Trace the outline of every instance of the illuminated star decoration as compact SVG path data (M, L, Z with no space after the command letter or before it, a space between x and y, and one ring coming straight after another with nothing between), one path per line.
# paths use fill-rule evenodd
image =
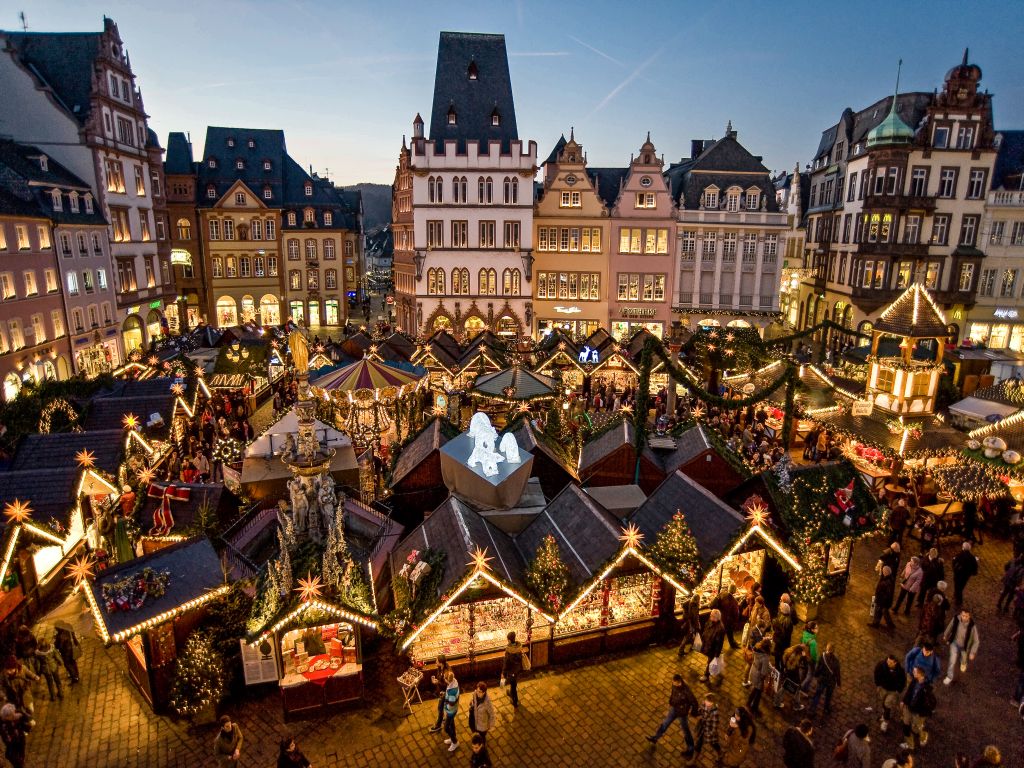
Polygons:
M298 579L299 586L294 590L300 593L300 602L307 602L318 599L321 595L323 584L319 576L313 578L308 571L305 579Z
M92 468L95 464L95 455L93 451L84 449L75 454L75 459L78 465L83 468Z
M138 478L141 483L148 484L152 483L156 476L156 474L152 468L144 467L138 471Z
M321 343L322 344L317 344L314 349L318 353L323 353L325 349L324 345Z
M172 384L170 388L171 392L177 395L182 395L185 390L183 383L177 382Z
M735 339L735 334L732 332L728 332L725 337L727 342L733 342Z
M156 366L159 362L159 358L155 355L150 355L147 360L147 363L152 366Z
M706 348L708 352L713 352L718 348L713 344L707 344Z
M76 586L94 575L95 562L87 555L83 555L68 564L68 572L65 577L67 579L74 579Z
M122 423L125 428L130 430L138 428L139 422L138 417L131 413L129 413L123 416Z
M15 499L14 501L5 505L4 509L4 513L8 520L14 523L23 523L31 516L32 510L29 502L25 502Z
M470 563L476 570L489 570L489 563L493 558L487 556L487 548L481 550L478 546L474 551L470 553L472 558Z
M735 354L735 350L729 348L724 351L725 356L732 356Z
M705 411L703 406L698 405L691 410L691 414L694 419L700 419L705 415Z
M719 335L717 331L711 331L709 334L709 338L713 339L717 339Z
M197 377L201 378L203 377L205 372L203 367L201 366L196 366L195 371L195 373Z
M750 524L762 527L768 522L769 511L766 506L759 502L755 502L750 504L747 510L747 519Z
M631 523L622 529L622 534L618 537L625 547L630 548L637 549L644 537L640 530L634 523Z

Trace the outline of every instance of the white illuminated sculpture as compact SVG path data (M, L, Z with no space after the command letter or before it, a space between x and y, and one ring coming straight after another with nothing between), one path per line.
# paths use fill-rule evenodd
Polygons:
M510 464L517 464L521 463L521 457L518 443L515 437L512 433L507 433L502 436L499 446L499 449L504 455L506 462Z
M501 453L494 450L498 439L498 434L485 413L477 412L471 419L468 435L473 441L473 450L467 462L468 467L474 467L478 462L484 475L490 477L498 474L497 463L505 460Z

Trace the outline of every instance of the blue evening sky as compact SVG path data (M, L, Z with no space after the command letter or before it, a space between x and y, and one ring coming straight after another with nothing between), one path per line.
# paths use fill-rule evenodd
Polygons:
M940 88L945 71L960 61L965 45L984 74L982 85L993 92L996 128L1024 128L1024 71L1019 54L1024 24L1024 5L1016 2L887 2L855 3L797 2L545 2L541 0L454 2L343 2L339 0L132 0L25 0L3 4L0 28L17 29L20 4L33 31L99 31L104 12L118 22L154 128L165 143L169 130L189 131L199 157L207 124L285 129L289 151L302 165L329 172L335 183L392 182L399 145L417 110L429 120L438 35L441 30L505 33L521 137L536 139L541 160L561 133L574 126L593 166L625 165L648 131L669 163L689 154L690 138L720 138L730 118L742 143L774 171L807 162L815 150L821 131L836 121L844 107L862 108L892 91L898 58L904 60L901 91Z

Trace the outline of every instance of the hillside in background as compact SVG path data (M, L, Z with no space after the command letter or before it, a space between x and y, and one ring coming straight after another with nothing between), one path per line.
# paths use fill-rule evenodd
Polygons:
M359 190L362 194L362 201L364 212L364 231L369 234L391 223L391 186L387 184L371 183L360 183L343 188L347 190Z

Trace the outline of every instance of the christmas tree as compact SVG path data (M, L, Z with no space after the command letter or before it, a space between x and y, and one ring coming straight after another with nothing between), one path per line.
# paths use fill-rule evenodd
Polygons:
M793 574L791 592L795 600L810 605L817 605L823 602L829 596L826 592L827 577L825 559L825 548L823 544L810 542L808 538L799 544L798 558L802 566L801 570Z
M699 581L701 574L700 558L695 538L690 530L682 512L678 510L657 535L653 544L647 551L647 556L667 574L689 585L694 585Z
M170 705L177 714L185 716L192 716L209 707L215 707L224 695L226 683L226 675L222 661L213 650L212 638L207 633L195 632L188 637L182 655L178 657L170 697Z
M565 436L565 432L562 421L561 410L556 399L549 410L545 421L544 434L551 439L557 444L561 444Z
M535 558L528 566L526 580L528 586L545 607L556 613L563 607L563 603L568 586L569 570L562 560L558 546L554 536L549 534L545 538L538 549Z
M325 584L329 587L336 589L340 587L342 577L342 573L338 558L339 547L338 544L338 530L336 525L329 530L323 554L322 565L322 576Z

